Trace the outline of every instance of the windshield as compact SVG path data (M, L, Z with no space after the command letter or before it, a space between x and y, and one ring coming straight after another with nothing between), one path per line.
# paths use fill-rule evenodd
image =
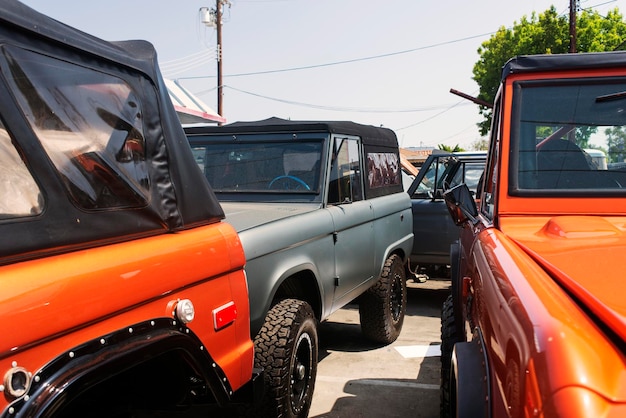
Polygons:
M221 143L199 144L195 141L192 145L192 150L198 164L216 193L294 194L319 194L320 182L320 167L322 142L316 141L309 142L255 142Z
M519 82L514 84L513 142L512 169L512 194L602 194L607 195L622 194L626 189L626 79L612 79L608 80L578 79L548 84L544 82Z

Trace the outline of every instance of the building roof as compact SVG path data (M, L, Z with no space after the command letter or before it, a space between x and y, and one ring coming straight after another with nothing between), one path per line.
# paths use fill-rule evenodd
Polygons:
M207 123L213 122L218 123L225 123L227 119L220 115L205 103L174 80L166 79L164 81L173 104L182 124Z

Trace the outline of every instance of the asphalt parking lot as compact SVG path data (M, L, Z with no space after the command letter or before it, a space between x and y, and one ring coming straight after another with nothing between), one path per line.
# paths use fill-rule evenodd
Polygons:
M403 417L432 418L439 417L439 374L440 316L441 306L449 291L450 280L433 279L421 284L408 282L408 294L407 313L401 335L393 344L386 346L374 345L361 335L359 321L358 306L349 305L333 314L328 320L320 325L320 359L313 401L309 417L316 418Z
M408 282L407 312L401 335L392 345L383 346L374 344L361 335L357 305L351 304L337 311L319 327L319 360L315 390L309 418L439 418L439 392L440 370L439 348L440 344L440 319L441 307L449 292L450 280L432 279L423 284ZM184 417L207 416L229 418L238 416L236 408L216 409L212 407L209 414L204 408L199 408L195 413Z

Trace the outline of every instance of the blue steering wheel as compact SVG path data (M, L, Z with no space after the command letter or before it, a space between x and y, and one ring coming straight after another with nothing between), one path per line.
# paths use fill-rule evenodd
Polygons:
M276 184L282 187L276 187L277 189L288 190L297 190L303 187L307 190L311 190L309 185L305 182L299 178L294 176L288 175L282 175L274 178L268 185L268 189L271 189L275 182L280 182ZM294 187L290 187L290 183L296 183ZM280 181L285 180L287 181Z

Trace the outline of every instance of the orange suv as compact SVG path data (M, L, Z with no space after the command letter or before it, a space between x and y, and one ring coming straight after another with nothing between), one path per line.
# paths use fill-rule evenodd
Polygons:
M452 294L444 304L442 314L442 417L626 417L626 318L624 253L626 242L626 52L576 54L515 57L504 66L501 85L495 100L489 150L484 177L475 199L464 184L447 191L445 196L451 215L462 228L458 245L452 251Z
M179 412L200 403L224 404L258 392L259 373L254 370L244 252L235 229L223 221L224 213L196 164L157 68L154 47L143 41L107 43L52 20L17 2L4 1L0 13L0 234L0 417L135 416Z

